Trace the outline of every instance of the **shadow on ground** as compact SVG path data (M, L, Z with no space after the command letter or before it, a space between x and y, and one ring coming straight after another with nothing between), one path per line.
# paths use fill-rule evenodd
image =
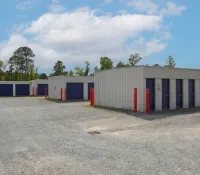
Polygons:
M95 107L100 109L109 110L117 112L123 113L136 117L141 118L147 120L153 120L165 118L175 116L191 114L199 113L200 111L200 107L195 108L191 108L183 109L184 108L173 110L157 111L151 111L150 115L144 112L138 112L136 113L131 110L120 109L105 107L99 106L95 106Z
M70 100L64 101L66 100L61 101L60 99L46 98L46 100L57 103L72 103L85 102L90 102L86 100Z
M196 108L192 108L184 109L168 110L162 111L157 112L153 111L149 114L143 113L139 113L127 112L127 114L134 115L132 116L143 118L141 119L149 120L153 120L165 118L170 117L182 115L192 114L199 113L200 111L200 107Z

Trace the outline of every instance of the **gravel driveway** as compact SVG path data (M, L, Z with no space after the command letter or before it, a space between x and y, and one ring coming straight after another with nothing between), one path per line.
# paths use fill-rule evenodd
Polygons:
M87 103L77 103L59 104L37 98L0 98L0 175L61 175L164 175L189 175L200 174L200 113L175 116L159 120L149 121L124 114L100 109L90 108ZM98 130L102 134L92 135L86 132Z

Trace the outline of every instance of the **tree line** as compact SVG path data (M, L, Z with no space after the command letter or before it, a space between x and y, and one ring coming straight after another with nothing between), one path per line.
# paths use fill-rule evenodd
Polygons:
M140 57L138 53L134 53L136 54L131 54L128 60L128 63L123 63L125 62L119 61L115 66L111 58L107 57L101 57L100 60L100 67L96 66L95 65L93 73L90 72L90 64L87 60L85 63L85 67L83 68L77 66L73 69L75 70L65 71L65 67L62 61L57 61L54 66L53 70L55 71L49 75L52 76L66 75L73 76L93 76L95 72L102 70L110 69L115 67L116 68L128 67L135 66L139 65L139 63L142 59L142 57ZM173 57L171 56L169 56L166 61L166 64L164 65L156 64L150 65L146 64L145 66L159 67L161 67L175 68L175 61Z
M35 67L34 61L33 59L35 56L32 49L26 46L25 47L21 47L16 50L11 57L5 64L0 59L0 80L3 81L28 81L36 79L47 79L47 74L45 73L38 73L38 68ZM93 76L95 72L102 70L110 69L115 67L117 68L126 67L137 66L142 59L138 53L134 53L136 54L131 54L129 58L128 59L127 63L120 61L115 65L114 64L111 58L107 57L101 57L100 60L100 67L97 66L93 67L94 71L91 71L91 66L89 61L86 61L84 67L75 66L73 70L71 70L67 71L65 66L62 61L58 60L55 64L53 68L53 72L49 75L52 76L58 76L62 75L75 76ZM162 67L175 67L175 62L173 57L169 56L167 60L165 65L162 66L158 64L151 65L147 65L145 66Z

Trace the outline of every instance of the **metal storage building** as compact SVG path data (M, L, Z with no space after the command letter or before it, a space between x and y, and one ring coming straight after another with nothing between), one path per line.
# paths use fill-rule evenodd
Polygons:
M45 89L47 88L48 90L48 80L46 79L39 79L35 80L32 80L31 83L31 87L34 88L34 96L35 94L36 96L37 87L38 89L38 95L41 96L45 96ZM31 93L33 93L32 90L33 92L33 90L32 88Z
M60 99L60 89L62 88L64 93L64 89L67 88L67 96L68 100L89 100L90 88L94 87L94 77L92 76L53 76L55 77L50 77L48 78L49 86L48 90L49 90L48 94L49 98ZM62 93L63 99L65 99L64 95L66 94Z
M21 96L29 96L30 94L30 82L28 81L0 81L0 95L1 97L5 96L3 97Z
M160 111L166 109L170 109L196 107L200 106L200 70L190 69L172 68L156 67L140 66L135 67L125 68L116 68L108 70L97 72L95 75L95 105L110 107L116 108L129 109L133 110L134 102L134 88L137 88L138 93L137 97L137 101L138 111L144 112L146 108L146 88L150 89L150 106L151 110Z

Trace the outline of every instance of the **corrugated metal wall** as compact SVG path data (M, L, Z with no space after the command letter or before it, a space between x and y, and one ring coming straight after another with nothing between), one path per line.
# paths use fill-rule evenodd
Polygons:
M194 96L195 106L198 107L200 106L200 70L185 69L167 68L144 67L144 73L143 71L144 79L144 85L146 82L146 78L155 78L155 110L158 111L162 111L162 100L163 102L162 95L162 80L165 79L169 79L169 109L172 110L177 108L178 99L177 99L180 95L178 97L177 86L176 88L177 83L177 79L182 80L182 99L181 96L179 100L183 99L182 100L182 108L189 108L189 81L190 79L194 79ZM144 98L144 108L146 104L146 98Z
M140 94L140 97L138 98L139 104L138 102L138 107L141 111L143 109L143 105L141 101L143 98L142 94L141 96L143 84L142 79L142 71L143 67L138 67L136 68L118 68L110 70L102 71L95 74L95 104L100 106L104 106L118 108L129 109L133 109L133 96L134 88L138 88L138 94Z
M169 98L169 109L177 109L177 101L176 94L177 96L176 83L176 79L182 79L183 84L182 87L182 101L183 99L182 106L184 108L188 108L189 106L189 90L189 80L194 78L194 102L196 107L200 106L200 70L182 69L171 68L139 67L133 67L131 68L117 68L110 70L101 71L95 74L95 104L97 105L118 108L133 109L133 89L138 87L138 111L144 112L146 108L146 79L150 78L155 79L155 110L159 111L163 110L163 100L162 98L163 94L162 85L163 79L168 79L169 81Z

